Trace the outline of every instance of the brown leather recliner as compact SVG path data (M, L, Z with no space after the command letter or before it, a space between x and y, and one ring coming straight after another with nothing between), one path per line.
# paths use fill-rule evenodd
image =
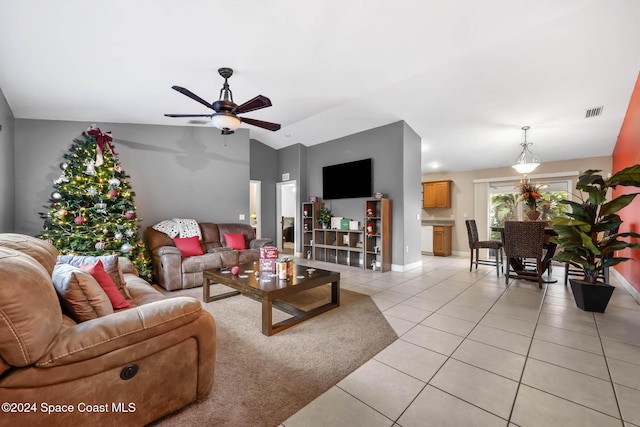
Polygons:
M120 258L126 285L131 295L131 307L78 324L63 311L51 278L59 252L50 244L34 237L16 234L0 234L0 402L7 402L0 417L0 426L28 425L33 426L70 425L133 426L144 425L208 395L213 382L216 340L216 330L213 318L195 298L165 298L137 275L131 263L125 258Z
M171 238L166 234L148 226L145 232L146 245L151 253L154 277L158 284L168 290L175 290L203 286L204 270L258 261L260 255L259 248L272 244L272 239L256 239L254 230L249 224L218 224L203 222L198 224L201 232L203 251L207 251L202 255L184 257ZM228 247L224 237L225 234L243 234L246 249L234 250Z

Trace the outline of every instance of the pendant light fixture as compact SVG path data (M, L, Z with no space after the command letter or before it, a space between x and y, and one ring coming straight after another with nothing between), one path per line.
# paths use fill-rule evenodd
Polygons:
M518 172L525 175L530 173L540 165L540 158L531 152L529 148L533 143L527 141L526 136L527 132L530 128L529 126L525 126L521 128L524 132L524 142L520 144L522 146L522 150L519 156L516 158L515 163L512 167Z

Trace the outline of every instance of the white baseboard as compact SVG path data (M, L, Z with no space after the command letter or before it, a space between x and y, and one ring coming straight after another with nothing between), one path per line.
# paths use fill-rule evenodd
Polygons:
M610 268L610 271L622 285L631 295L640 305L640 292L636 289L614 268Z
M403 272L408 271L412 269L418 268L422 266L422 261L418 261L411 264L402 265L398 265L392 264L391 266L391 270L397 272Z

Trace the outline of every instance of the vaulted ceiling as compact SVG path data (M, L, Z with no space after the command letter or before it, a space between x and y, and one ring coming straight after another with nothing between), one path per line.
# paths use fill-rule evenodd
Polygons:
M0 86L16 118L190 126L212 126L208 124L190 124L188 119L166 118L163 113L210 113L205 107L171 89L172 84L185 87L211 102L217 100L223 81L216 69L229 66L236 71L229 81L236 103L241 103L261 93L270 98L274 106L244 116L283 124L280 131L272 132L249 126L251 137L277 149L297 143L309 146L403 119L423 140L423 173L435 170L455 171L512 165L523 139L522 126L532 126L527 136L542 161L611 155L640 67L640 0L445 0L365 0L305 2L290 0L101 0L4 0L0 2ZM601 116L585 119L587 109L604 106Z

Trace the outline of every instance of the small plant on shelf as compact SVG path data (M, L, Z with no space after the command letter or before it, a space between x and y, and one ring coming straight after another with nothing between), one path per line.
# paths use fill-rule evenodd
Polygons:
M324 207L317 211L317 223L321 225L323 229L324 228L327 228L331 222L331 216L332 218L331 211L327 208Z

